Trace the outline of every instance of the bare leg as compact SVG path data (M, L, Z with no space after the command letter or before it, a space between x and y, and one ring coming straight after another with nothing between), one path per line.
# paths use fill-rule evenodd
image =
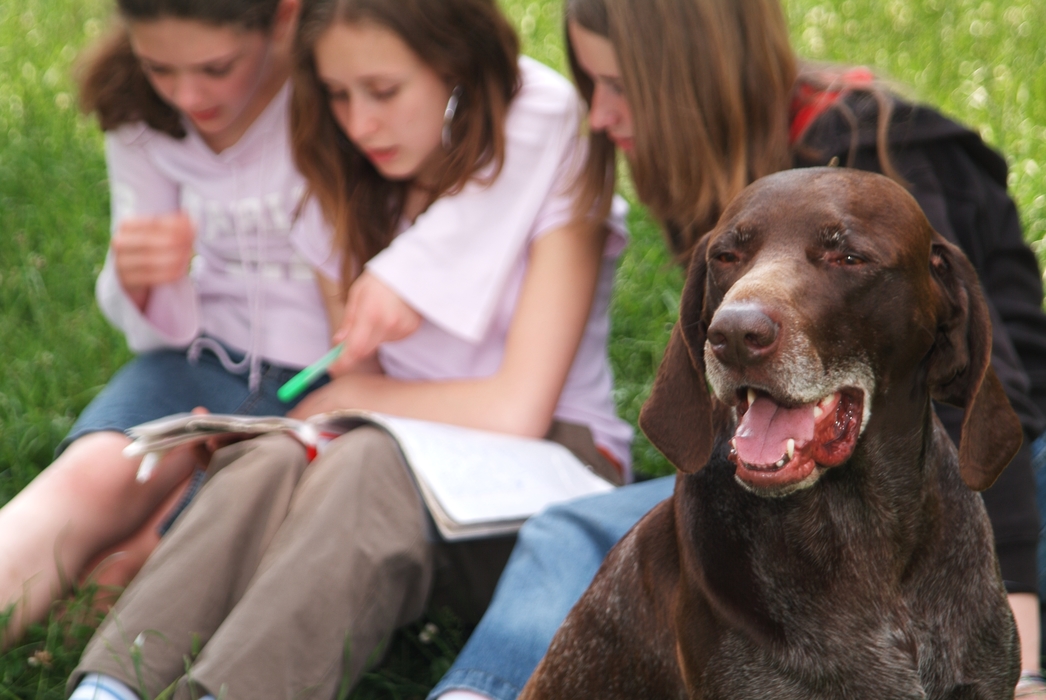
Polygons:
M1020 640L1022 677L1018 683L1015 697L1021 700L1046 700L1046 684L1039 675L1040 659L1040 633L1039 600L1036 594L1024 593L1020 594L1010 594L1008 598L1014 615Z
M192 691L219 693L224 685L228 698L254 698L271 696L333 698L340 684L350 685L380 653L380 647L391 631L422 613L433 573L432 548L427 539L424 509L393 440L375 428L360 428L337 440L309 466L302 446L287 436L265 436L217 451L201 494L142 569L89 644L70 680L70 691L88 671L106 674L153 697L180 678L174 698L200 697ZM185 658L193 646L203 647L187 675Z
M3 631L0 648L17 641L28 624L43 619L55 598L68 590L88 561L104 549L124 540L136 532L176 487L185 480L196 462L191 452L172 454L148 483L140 484L135 479L138 461L125 458L121 452L130 440L117 432L100 432L83 436L67 448L59 458L0 510L0 609L16 603L15 614L8 629Z
M1027 593L1015 593L1008 596L1017 626L1020 641L1021 653L1021 667L1023 671L1038 671L1040 667L1040 634L1039 601L1035 594Z
M94 556L81 570L78 577L78 585L94 584L99 588L92 601L94 608L102 613L107 612L122 591L136 575L160 542L159 529L181 500L191 480L190 476L177 485L148 519L133 535L119 543L107 548Z

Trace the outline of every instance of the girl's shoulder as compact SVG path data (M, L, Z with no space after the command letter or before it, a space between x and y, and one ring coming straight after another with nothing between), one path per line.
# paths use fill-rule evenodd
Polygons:
M519 60L520 76L520 87L510 109L510 113L523 112L537 115L562 116L575 116L580 114L580 100L572 83L565 77L552 68L528 56L521 56Z
M151 128L144 122L133 122L124 124L105 132L106 140L128 148L143 147L149 144L158 138L165 137L173 141L173 138Z
M823 154L839 156L843 162L852 148L876 150L880 134L880 120L885 107L889 109L886 133L887 146L891 154L931 147L936 150L951 149L964 153L990 178L1005 188L1007 167L1003 156L986 143L976 131L944 115L934 107L909 101L890 93L878 93L861 90L855 90L842 95L837 108L828 109L813 122L802 137L803 145Z
M148 163L155 168L166 169L165 164L188 162L202 163L207 161L207 155L190 135L178 138L152 128L143 122L129 122L107 131L104 135L108 160L110 169L135 163Z

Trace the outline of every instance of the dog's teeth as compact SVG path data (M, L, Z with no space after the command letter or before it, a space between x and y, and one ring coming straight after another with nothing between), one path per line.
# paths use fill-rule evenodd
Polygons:
M777 461L774 465L775 468L780 468L784 466L787 462L787 457L783 457Z
M794 457L795 447L795 439L788 439L786 443L786 451L787 459L790 460Z
M747 392L747 398L749 406L750 406L755 402L756 398L756 394L755 389L749 388Z
M815 419L820 418L825 412L824 406L832 400L833 395L829 395L824 397L815 405L814 410L814 415Z

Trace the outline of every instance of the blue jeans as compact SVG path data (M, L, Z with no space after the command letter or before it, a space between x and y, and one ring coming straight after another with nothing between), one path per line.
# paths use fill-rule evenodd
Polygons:
M1042 524L1038 547L1038 557L1039 575L1038 579L1040 601L1046 601L1046 431L1032 443L1032 466L1035 477L1036 487L1036 498ZM1046 626L1042 631L1046 639Z
M297 373L298 369L262 363L262 381L258 391L249 391L247 374L239 375L228 372L211 351L204 351L196 362L189 361L184 350L165 349L140 354L123 366L79 416L69 433L56 450L56 456L75 440L89 433L103 431L122 432L135 425L202 406L214 413L233 413L255 415L282 415L295 406L300 399L285 404L276 397L277 389ZM227 349L233 361L239 361L243 354ZM326 377L311 388L315 388L327 382Z
M649 510L672 493L675 477L665 477L619 488L607 494L585 498L551 508L529 520L519 532L517 543L497 586L490 606L450 670L429 694L430 700L452 689L467 689L501 700L514 700L543 656L560 624L588 586L609 550Z

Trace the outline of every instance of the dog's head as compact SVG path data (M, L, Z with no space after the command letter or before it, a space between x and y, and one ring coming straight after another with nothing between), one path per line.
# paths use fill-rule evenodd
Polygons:
M846 168L788 170L755 182L730 203L716 227L701 240L693 253L678 320L640 423L653 444L684 472L695 472L707 463L717 435L732 430L731 453L739 483L758 494L780 496L814 484L826 470L846 463L854 453L873 411L890 411L903 404L923 414L929 397L966 408L959 458L963 480L978 491L991 485L1021 444L1021 428L990 365L991 329L976 273L964 255L933 230L913 198L902 187L882 176Z

